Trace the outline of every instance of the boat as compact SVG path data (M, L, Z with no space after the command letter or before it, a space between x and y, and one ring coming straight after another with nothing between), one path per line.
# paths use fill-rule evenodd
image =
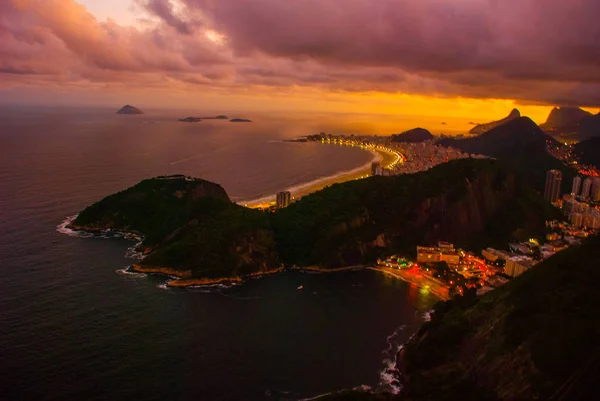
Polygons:
M297 287L297 290L303 290L303 285L301 285Z

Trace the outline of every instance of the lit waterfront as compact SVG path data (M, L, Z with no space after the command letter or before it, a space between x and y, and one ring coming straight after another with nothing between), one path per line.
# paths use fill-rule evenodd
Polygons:
M355 147L359 147L373 154L373 159L368 163L351 170L343 172L285 189L292 193L292 200L297 200L302 197L323 189L334 184L365 178L371 176L371 163L378 162L387 171L391 171L404 162L405 158L398 150L387 147L382 144L360 143L348 140L336 140L326 140L320 141L324 144L331 144ZM258 209L267 209L275 206L275 194L252 200L245 200L237 203L247 207Z

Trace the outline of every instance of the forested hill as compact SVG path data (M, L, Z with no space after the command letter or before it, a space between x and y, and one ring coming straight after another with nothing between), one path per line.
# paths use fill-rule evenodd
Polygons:
M567 192L571 190L572 179L576 176L576 171L566 166L560 161L553 157L547 150L547 146L557 146L558 142L553 138L547 135L530 119L526 117L521 117L499 126L477 137L465 139L446 138L439 141L438 145L453 147L467 153L476 154L481 154L493 157L505 163L512 169L517 172L537 190L543 192L545 184L547 170L556 169L563 171L562 192Z

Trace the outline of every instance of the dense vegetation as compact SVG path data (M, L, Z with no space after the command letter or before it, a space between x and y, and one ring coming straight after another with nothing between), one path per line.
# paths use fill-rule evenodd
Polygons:
M421 142L434 139L434 136L427 130L423 128L416 128L404 132L400 134L395 134L391 136L391 141L401 143L414 143Z
M141 266L158 266L191 272L192 277L205 277L210 278L238 276L277 268L279 263L267 214L231 203L224 189L219 185L199 179L186 179L183 175L145 180L131 188L103 199L82 211L72 225L75 229L97 230L114 229L140 233L146 236L142 246L155 250L141 262Z
M188 223L195 214L202 212L203 206L200 202L204 197L209 196L229 203L230 201L225 191L220 185L198 179L187 179L182 176L171 176L144 180L128 189L107 197L87 208L79 214L73 224L74 228L84 228L90 230L112 228L143 233L146 238L144 245L152 246L161 242L176 229Z
M493 157L505 163L517 172L537 190L543 193L546 177L546 171L553 169L561 170L563 174L562 187L563 192L570 192L572 180L577 173L574 169L568 167L548 153L547 146L557 145L556 140L545 134L533 121L526 117L522 117L499 126L477 137L465 139L446 138L439 141L438 144L456 148L470 154L481 154Z
M423 400L529 400L533 399L584 400L594 399L600 387L600 344L597 339L600 334L600 321L596 317L600 302L600 294L597 290L597 283L600 277L597 261L597 255L600 239L596 236L580 247L562 252L533 268L508 284L479 298L460 298L437 305L431 322L425 324L417 335L405 348L403 364L406 375L406 399Z
M371 262L382 254L412 253L418 244L447 240L467 249L477 249L489 246L504 246L511 236L523 238L542 232L545 220L556 217L557 211L542 200L513 174L492 160L467 159L447 163L421 173L388 177L375 177L336 185L308 196L273 215L273 225L280 256L288 264L309 265L318 264L325 267L337 267Z
M402 375L403 393L399 395L373 394L356 391L345 391L332 394L323 400L344 400L453 401L595 400L600 389L600 323L596 313L600 305L600 294L597 290L597 283L600 277L597 260L597 252L600 246L600 237L593 237L581 246L564 251L531 269L502 287L480 297L467 296L436 304L431 321L424 324L420 330L405 346L398 363Z
M129 189L108 197L84 210L73 223L74 228L90 230L116 229L141 233L145 236L143 246L152 251L140 265L174 269L188 272L193 277L212 278L238 276L273 269L283 264L304 266L318 265L327 269L374 262L378 256L396 253L413 254L416 245L444 240L450 241L463 248L476 250L488 246L504 246L510 237L522 239L543 232L545 220L556 217L556 210L542 200L513 174L494 161L471 159L451 162L418 174L387 177L381 176L334 185L304 198L285 209L270 213L247 209L230 202L222 187L205 181L188 179L179 176L146 180Z
M194 277L218 278L223 277L239 277L253 273L276 269L280 264L275 247L273 235L270 226L269 216L265 213L211 198L205 198L198 203L199 210L188 223L173 234L155 251L142 261L142 265L175 267L180 270L191 271Z

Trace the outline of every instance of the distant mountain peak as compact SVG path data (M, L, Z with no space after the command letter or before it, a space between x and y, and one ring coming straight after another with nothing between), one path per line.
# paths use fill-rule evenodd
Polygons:
M391 142L405 142L410 143L423 142L429 140L434 139L434 136L427 130L423 128L414 128L399 134L392 135Z
M588 112L577 107L560 107L554 107L550 113L546 122L542 126L545 128L562 128L577 125L581 122L582 119L593 116L592 114Z
M126 105L119 109L116 114L128 114L132 115L139 114L143 114L145 113L141 110L133 106L129 105Z
M500 120L491 122L490 123L482 124L476 126L470 130L470 134L476 135L480 135L485 133L495 128L508 122L512 121L521 117L521 113L518 109L514 108L509 114L508 116Z

